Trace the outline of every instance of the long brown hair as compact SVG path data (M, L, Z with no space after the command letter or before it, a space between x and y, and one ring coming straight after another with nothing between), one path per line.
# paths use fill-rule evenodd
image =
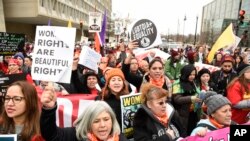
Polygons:
M129 94L128 85L129 85L127 81L125 80L123 80L123 87L120 92L116 95L115 94L116 98L116 99L120 99L120 96ZM111 93L111 90L108 85L109 85L109 81L105 82L107 83L103 89L102 90L102 100L104 100L104 99L109 97Z
M24 81L16 81L9 86L7 90L7 92L9 88L13 86L18 86L20 87L23 94L26 106L25 116L26 116L22 130L20 134L21 136L21 140L24 141L29 141L33 138L32 137L40 134L40 115L38 103L38 95L36 90L34 86L28 82ZM3 135L4 134L15 133L15 124L13 120L13 118L8 117L8 116L5 110L4 109L1 115L2 117L2 123L1 123L3 130L1 131Z
M240 81L239 82L241 85L241 91L242 93L246 92L248 95L250 92L250 88L249 90L248 83L249 83L247 79L245 78L244 74L240 76L235 78L228 84L227 88L228 88L233 85L236 81Z

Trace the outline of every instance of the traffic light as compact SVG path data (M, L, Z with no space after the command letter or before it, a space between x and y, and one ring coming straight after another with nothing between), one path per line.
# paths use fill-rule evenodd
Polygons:
M238 19L239 25L241 25L245 22L244 21L245 10L240 10Z

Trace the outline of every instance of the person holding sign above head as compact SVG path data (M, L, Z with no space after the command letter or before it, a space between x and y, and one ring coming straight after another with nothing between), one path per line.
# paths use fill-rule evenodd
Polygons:
M170 79L165 75L164 74L164 65L161 59L157 57L152 60L149 64L149 70L148 72L144 74L144 76L134 74L129 71L131 63L132 63L131 61L133 58L133 49L137 48L138 46L137 42L135 41L133 41L129 43L129 46L130 52L127 58L126 58L122 67L122 70L124 74L127 81L132 84L136 87L138 91L140 90L140 86L144 83L146 83L148 82L156 86L164 89L169 91L169 97L173 96L172 95L172 86ZM168 99L171 100L171 98Z
M57 127L56 122L56 112L57 106L56 99L56 94L52 86L47 86L41 97L41 101L43 105L42 112L40 120L41 130L42 136L48 141L53 141L51 140L60 141L128 141L120 132L120 128L113 111L107 103L103 101L96 101L90 104L74 123L74 127L65 128L61 128Z
M0 130L0 134L17 134L18 140L19 141L44 141L41 136L40 133L40 127L39 122L40 114L38 104L38 95L36 90L34 86L27 82L23 81L17 81L13 83L7 88L7 92L3 99L4 105L4 110L1 115Z
M237 124L231 120L232 115L231 108L231 102L225 97L220 94L215 93L217 92L212 91L208 91L207 93L206 91L206 96L204 100L205 105L207 106L207 110L208 118L206 119L201 119L197 124L197 125L192 132L191 135L205 136L207 132L220 129L226 127L227 127L232 124Z
M179 139L180 137L184 137L185 135L184 131L180 122L179 117L177 113L174 109L172 105L171 105L167 102L167 98L168 92L165 90L149 83L146 83L142 85L141 92L141 98L142 104L141 106L136 113L134 119L134 137L135 141L147 141L151 140L158 141L170 141Z

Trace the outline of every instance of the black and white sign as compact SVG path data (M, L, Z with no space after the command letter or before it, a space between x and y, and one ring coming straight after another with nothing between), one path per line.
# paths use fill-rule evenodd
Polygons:
M131 40L136 40L141 48L147 48L156 44L154 44L157 39L158 38L156 25L150 20L146 19L141 19L133 24L131 30Z

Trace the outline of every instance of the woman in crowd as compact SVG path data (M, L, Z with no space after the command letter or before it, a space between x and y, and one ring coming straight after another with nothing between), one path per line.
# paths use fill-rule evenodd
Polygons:
M120 96L129 94L128 85L126 82L123 72L118 68L113 68L109 70L105 79L106 79L106 83L101 93L102 94L100 98L99 96L97 99L106 101L114 111L118 121L118 122L121 128L122 126L122 119L121 114L122 116L121 109L121 105Z
M199 116L197 112L197 109L194 107L195 103L201 102L201 99L197 97L199 93L200 92L198 87L196 87L195 80L197 73L196 68L191 64L184 66L181 70L181 75L180 79L174 82L173 87L173 103L175 108L178 112L180 116L180 119L185 131L188 134L190 134L199 119Z
M192 131L191 135L205 136L207 132L223 128L236 123L233 123L231 119L232 115L231 110L231 104L229 100L225 97L220 94L216 94L218 93L212 91L208 91L206 94L206 98L205 98L204 102L207 107L207 111L208 117L207 119L201 119L197 124L196 128Z
M142 104L141 106L136 113L134 119L134 137L135 141L144 141L148 140L163 141L170 141L175 140L182 136L185 136L184 131L183 133L181 122L180 124L179 118L177 113L172 106L168 103L167 102L167 98L168 92L165 90L149 83L146 83L142 85L141 92L141 98Z
M48 141L54 141L52 140L59 141L126 141L127 139L121 134L119 125L116 119L115 115L113 111L108 104L102 101L96 101L89 105L85 110L74 123L74 127L65 128L61 128L57 127L56 122L56 111L57 107L56 100L56 96L55 92L52 87L48 86L42 94L41 101L43 105L41 117L40 122L42 136Z
M239 76L235 78L228 84L227 89L227 97L230 101L232 104L232 120L240 124L247 122L247 118L246 117L247 115L250 111L250 69L250 65L248 64L244 64L240 66L239 67L237 71L238 75Z
M124 62L123 67L122 65L122 70L124 74L127 81L132 84L137 88L137 91L139 91L142 84L142 83L146 83L148 82L156 86L164 89L169 91L169 95L171 98L172 92L171 82L170 79L166 76L164 74L164 65L161 59L158 58L158 57L149 62L149 70L148 72L144 74L144 76L134 74L129 71L130 69L130 65L131 61L133 58L133 52L132 50L136 48L138 46L137 43L138 42L133 41L129 43L129 52L130 52Z
M197 79L197 84L201 91L205 91L212 90L212 89L214 86L213 82L210 81L211 74L209 70L207 68L203 68L198 72Z
M237 71L239 66L240 66L245 63L244 62L244 61L242 56L238 55L236 55L235 58L235 62L233 66L234 70Z
M215 56L215 57L211 64L215 66L220 67L222 62L223 54L220 52L218 52Z
M9 86L3 100L4 102L4 110L1 116L2 119L0 125L0 134L17 134L18 136L18 141L41 141L43 140L40 135L40 127L39 122L40 114L38 104L38 95L36 90L34 86L27 82L23 81L16 81Z
M19 62L17 59L13 59L13 58L9 60L8 63L8 70L6 74L8 75L15 74L19 74L24 73L26 76L26 80L32 84L34 84L33 80L32 79L31 75L26 73L21 70Z

